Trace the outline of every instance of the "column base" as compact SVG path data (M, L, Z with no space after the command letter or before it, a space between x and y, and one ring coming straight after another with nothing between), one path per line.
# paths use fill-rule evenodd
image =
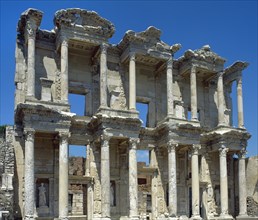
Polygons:
M137 216L132 216L134 217L129 217L130 220L139 220L139 217Z
M35 220L35 215L27 215L22 219L27 220Z
M68 216L61 216L63 217L59 216L58 219L61 220L69 220Z
M111 220L111 218L109 217L102 217L101 220Z
M236 220L248 220L255 219L258 217L253 217L249 216L246 214L244 215L240 215L236 217Z
M222 214L217 218L219 219L232 220L234 219L231 215L227 214Z
M194 216L193 216L189 219L194 220L202 220L202 217L200 215L196 215Z
M168 217L168 220L178 220L180 218L176 217Z

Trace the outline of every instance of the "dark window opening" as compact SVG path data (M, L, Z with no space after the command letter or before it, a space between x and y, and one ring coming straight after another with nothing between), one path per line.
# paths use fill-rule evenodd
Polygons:
M116 185L115 181L110 181L110 205L111 207L115 207L116 205Z
M138 185L146 185L147 183L147 179L145 178L138 178Z
M150 194L147 194L147 212L151 212L152 210L152 198Z
M70 194L69 192L68 197L68 213L72 213L73 197L73 194Z

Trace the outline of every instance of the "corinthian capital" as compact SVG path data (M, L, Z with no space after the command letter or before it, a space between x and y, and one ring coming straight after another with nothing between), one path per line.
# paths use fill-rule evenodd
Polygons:
M242 148L238 153L239 160L240 159L245 159L247 154L247 150L244 148Z
M35 131L34 129L25 129L24 131L25 141L28 141L33 142L34 141Z
M175 151L178 145L178 144L171 140L167 142L167 144L168 152Z
M228 148L219 148L219 153L220 157L226 157L227 156Z
M70 132L66 131L68 132L64 131L60 131L59 134L61 144L68 144L69 139L70 135Z
M107 50L109 45L107 43L103 43L100 45L101 53L106 54L107 54Z
M36 21L30 20L28 20L26 26L26 31L28 35L28 38L32 38L35 39L36 35L36 31L38 27L37 26L35 22Z
M201 150L201 145L199 144L193 144L192 147L191 151L192 150L191 154L192 152L192 155L198 155L199 153L200 148Z
M130 61L135 61L135 56L136 58L135 53L136 52L130 52L129 55Z
M140 139L138 138L129 138L129 145L130 149L137 149L137 145L140 143Z

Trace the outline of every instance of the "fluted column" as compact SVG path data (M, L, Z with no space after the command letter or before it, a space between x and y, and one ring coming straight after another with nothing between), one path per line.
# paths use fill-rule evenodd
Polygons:
M100 46L101 51L100 54L100 103L101 107L107 107L107 52L108 44L104 43Z
M223 72L220 72L219 74L217 86L218 103L218 125L221 126L219 125L223 125L225 124L224 115L224 110L225 112L224 105L224 101L225 103L224 97L224 93L223 76Z
M68 161L69 157L68 150L68 146L69 132L60 132L59 134L60 138L59 155L59 219L62 220L68 220Z
M247 152L244 147L238 154L239 161L238 162L239 168L238 172L239 170L238 178L239 176L239 217L243 216L247 216L247 207L246 182L246 177L245 164L246 154Z
M177 215L177 180L176 171L177 173L176 166L176 150L177 144L170 142L169 141L167 146L168 148L168 180L169 198L169 216L172 217L176 217Z
M25 196L24 205L24 219L27 220L31 219L31 220L35 218L34 214L35 200L35 195L34 174L34 137L35 131L33 130L25 130L25 168L24 189L24 198Z
M135 220L139 219L138 212L138 186L137 167L137 144L139 143L139 139L137 138L130 138L129 141L129 216L131 220Z
M167 74L166 72L167 80L167 116L170 116L174 114L174 108L173 91L173 62L172 55L167 62Z
M68 94L69 90L68 79L68 40L66 37L62 37L61 40L61 100L66 103L68 103Z
M109 141L110 137L108 136L102 135L101 138L101 202L102 214L102 218L109 219L110 219L110 162Z
M196 121L198 120L197 109L197 91L196 74L196 66L192 66L191 68L190 79L190 83L191 99L191 120Z
M227 168L227 156L228 148L222 147L219 149L220 165L220 195L221 203L220 201L221 207L221 214L219 215L223 216L221 217L228 216L228 187Z
M129 65L129 109L131 110L135 110L136 108L136 72L135 57L135 53L131 52L129 55L129 60L130 58Z
M28 21L26 28L27 32L28 44L27 65L27 96L35 97L35 43L36 33L37 27L34 21Z
M244 121L243 106L243 102L242 85L242 76L240 76L237 80L237 98L238 114L238 127L240 128L244 128Z
M199 151L201 148L201 146L199 145L194 144L192 147L191 165L192 167L192 189L192 219L199 219L200 217L200 206L199 189L199 166L198 157Z

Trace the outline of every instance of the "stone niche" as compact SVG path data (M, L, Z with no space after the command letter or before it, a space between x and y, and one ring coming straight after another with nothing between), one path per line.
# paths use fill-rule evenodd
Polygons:
M36 200L35 198L36 203L37 213L39 217L42 217L49 216L49 180L47 179L43 179L43 178L41 179L37 179L36 184Z

